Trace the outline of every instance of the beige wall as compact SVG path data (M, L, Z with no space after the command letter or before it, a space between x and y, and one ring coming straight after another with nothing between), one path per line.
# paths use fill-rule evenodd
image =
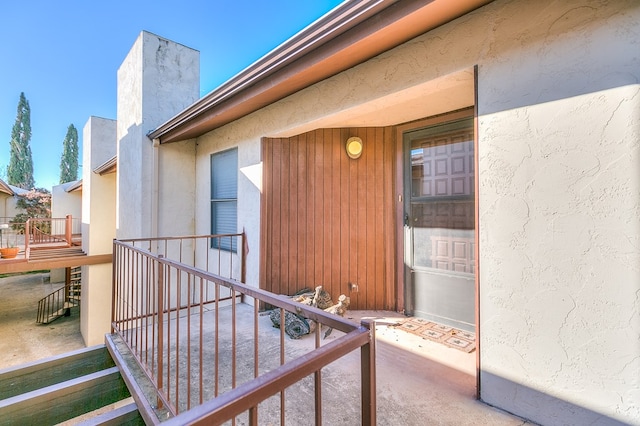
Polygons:
M68 188L76 183L75 181L54 186L52 189L51 206L51 216L54 218L63 218L68 215L72 215L72 217L80 220L82 216L82 189L70 192L66 192Z
M148 237L157 235L158 218L154 213L158 207L157 187L159 171L159 155L156 148L146 134L197 100L199 96L199 52L144 31L138 37L129 53L118 70L118 92L117 141L118 167L117 190L117 215L116 222L118 238ZM193 205L193 199L179 192L174 192L173 196L184 206ZM174 188L166 187L167 193ZM192 172L185 170L187 176ZM192 181L186 188L193 185Z
M8 207L9 203L15 202L14 201L14 196L3 193L0 193L0 217L2 218L6 218L10 216L7 213L10 208Z
M196 149L194 141L185 141L166 145L158 150L158 168L160 172L158 178L158 224L161 231L158 236L170 236L193 235L195 226L195 169L194 158Z
M88 255L107 254L112 252L112 246L115 234L116 184L115 173L100 175L92 171L114 157L116 150L116 121L97 117L90 117L83 129L83 196L83 218L82 243L83 249ZM82 267L81 332L86 345L89 346L103 343L105 334L110 331L112 287L111 263L99 265L87 265Z
M111 284L112 268L111 262L106 264L90 265L82 266L82 295L80 313L80 321L81 333L86 346L91 346L103 344L105 340L105 334L110 332L112 300Z
M17 196L9 195L4 193L0 193L0 209L2 214L0 216L1 217L13 218L16 215L22 212L22 210L17 208Z
M506 18L501 22L488 17L492 37L479 68L479 130L481 341L483 400L546 424L608 422L613 419L627 423L640 423L640 303L640 224L639 218L640 184L638 172L640 164L640 64L638 55L628 55L638 50L637 35L640 29L640 3L632 1L602 2L554 2L551 7L541 8L533 2L499 3L487 9Z
M258 285L261 172L260 137L293 134L324 126L388 125L376 111L385 110L398 123L468 105L473 98L471 69L478 67L480 259L480 346L482 397L486 402L543 424L632 423L640 422L640 303L640 235L639 212L640 70L637 35L640 31L640 3L632 0L603 3L598 1L498 1L251 115L198 138L196 150L196 234L209 233L209 155L238 145L240 167L238 213L239 229L245 228L249 239L248 283ZM436 90L434 83L455 75L448 93Z
M81 233L80 227L82 216L82 189L67 192L67 189L78 182L75 181L53 186L51 193L51 218L64 218L68 215L72 215L72 233ZM65 282L65 269L55 269L50 271L50 278L51 282Z

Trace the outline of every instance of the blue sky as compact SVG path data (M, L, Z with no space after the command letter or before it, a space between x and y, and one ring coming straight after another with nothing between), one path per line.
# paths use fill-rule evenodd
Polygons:
M90 115L116 119L116 72L141 31L146 30L200 51L201 96L206 94L339 4L341 0L254 0L150 1L24 0L20 2L5 2L0 10L0 128L0 177L5 179L9 159L11 130L15 121L20 92L24 92L30 105L32 134L30 145L33 154L35 185L49 189L59 183L59 166L63 141L69 125L73 124L78 130L81 145L83 128Z

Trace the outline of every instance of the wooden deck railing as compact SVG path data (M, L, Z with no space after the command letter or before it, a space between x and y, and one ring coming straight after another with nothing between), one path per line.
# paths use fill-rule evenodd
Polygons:
M316 425L322 424L323 400L321 373L324 367L360 347L361 353L361 424L375 424L375 396L374 327L366 323L360 325L323 311L244 284L245 242L243 234L234 235L114 241L112 329L122 339L155 388L157 402L154 415L172 417L168 424L221 424L230 420L234 423L238 416L249 424L258 425L258 404L262 413L278 411L281 425L285 423L286 410L285 389L309 376L313 376L315 398L310 413ZM286 342L284 326L278 333L259 311L266 306L275 308L281 324L285 323L287 313L298 315L316 324L314 347L301 354ZM321 327L330 327L345 333L329 342L320 340ZM280 403L273 406L272 395L280 395ZM233 240L231 244L222 243L223 238ZM214 247L238 248L231 251Z
M74 236L81 235L81 224L80 220L69 215L64 218L31 218L27 220L24 229L24 236L25 252L28 258L30 246L37 245L57 243L62 243L69 247L73 244Z

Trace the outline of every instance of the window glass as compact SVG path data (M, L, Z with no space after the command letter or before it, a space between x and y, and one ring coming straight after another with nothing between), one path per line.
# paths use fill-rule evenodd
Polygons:
M218 234L233 234L237 233L237 188L238 168L237 149L233 149L211 155L211 233L215 235ZM211 247L234 251L237 251L237 238L223 238L221 239L213 239Z

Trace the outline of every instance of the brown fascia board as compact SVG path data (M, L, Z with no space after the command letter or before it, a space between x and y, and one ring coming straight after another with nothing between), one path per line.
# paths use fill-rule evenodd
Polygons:
M346 5L333 11L233 78L176 116L148 134L150 139L158 139L160 143L169 143L194 138L251 113L296 92L361 63L373 57L484 5L493 0L463 0L459 1L441 0L423 1L413 0L391 1L384 0L379 2L365 1ZM326 28L330 24L336 27Z
M0 180L0 191L9 195L15 195L14 191L11 188L8 184L1 179Z
M69 186L65 191L68 193L78 190L81 190L82 188L83 183L82 179L78 180L74 183L75 184Z
M101 176L106 174L115 172L117 169L117 156L115 156L110 159L101 165L97 167L92 171L95 173L101 175Z

